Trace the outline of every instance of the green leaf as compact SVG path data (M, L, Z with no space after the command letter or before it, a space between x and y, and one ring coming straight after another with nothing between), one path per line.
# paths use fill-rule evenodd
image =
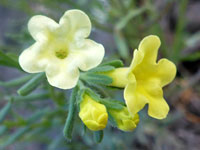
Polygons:
M9 145L13 143L18 139L24 135L29 129L30 131L30 127L28 126L26 127L24 127L19 129L10 136L9 137L2 146L1 144L0 147L2 149L3 149Z
M61 135L57 135L59 136L55 136L57 137L51 141L53 142L49 143L48 148L48 150L54 150L58 149L58 147L62 144L63 138L63 136Z
M124 39L124 35L121 33L123 32L117 31L114 33L114 39L116 44L118 48L117 49L119 53L120 57L121 57L126 60L127 59L129 58L129 50L125 37Z
M93 99L98 102L100 102L100 98L101 99L99 95L92 90L88 88L86 89L85 90L85 91L88 95L92 97L92 99Z
M185 44L186 44L185 41L185 31L184 33L186 26L187 22L186 21L185 16L187 9L189 0L184 0L180 1L180 4L178 10L179 12L178 13L180 14L177 19L177 23L175 31L174 39L172 47L173 45L173 50L174 51L170 52L170 56L172 60L176 64L180 61L181 55L181 51L182 51Z
M86 89L82 89L78 91L77 98L77 104L80 104L86 91Z
M69 103L68 115L64 126L63 132L64 136L67 140L71 140L72 138L72 134L74 123L75 116L76 110L76 98L78 90L78 89L77 85L72 91Z
M36 112L31 116L29 118L27 121L28 125L30 125L38 120L43 116L44 116L44 114L48 113L50 110L48 107L47 108L40 110L39 110Z
M106 62L101 64L100 66L112 66L116 68L123 67L124 65L122 61L120 60L112 60L108 62Z
M12 87L17 86L24 83L25 82L26 82L32 78L34 76L32 75L27 75L29 76L24 76L10 81L4 82L0 81L0 86L8 87Z
M108 77L109 76L99 74L91 73L85 73L81 75L81 79L82 79L88 83L90 83L90 82L94 84L107 85L111 84L112 82L112 78Z
M0 123L2 123L9 111L10 111L12 103L12 100L11 100L1 109L0 114Z
M125 104L117 100L105 99L100 99L100 103L104 104L108 109L122 110L124 108Z
M27 102L40 100L49 98L49 93L47 92L40 92L42 93L31 94L27 96L14 96L12 97L14 102L25 102L26 101Z
M61 91L57 91L54 89L57 89L49 84L48 85L48 90L50 99L54 101L59 108L60 106L63 107L66 103L65 104L66 98L65 97L65 93Z
M43 108L45 109L41 109L36 112L33 114L27 117L27 120L26 118L22 118L19 114L16 113L18 112L14 112L14 116L16 120L16 121L9 120L5 120L4 123L4 124L7 128L20 127L32 125L37 122L40 118L43 118L41 117L45 115L43 114L48 114L49 108Z
M84 90L96 101L100 103L105 105L108 109L112 109L119 110L123 109L125 105L124 103L117 100L115 100L107 98L104 99L102 98L96 93L92 90L88 88Z
M9 136L9 137L3 145L0 145L0 149L3 149L9 145L13 143L23 136L25 136L23 135L31 129L31 125L42 117L45 113L49 112L49 108L45 108L45 109L38 111L31 116L29 118L26 122L27 122L27 123L26 127L21 128L19 129Z
M109 114L109 110L107 111L108 115L108 118L110 123L113 127L117 127L117 123L110 113Z
M128 11L128 13L123 17L122 17L116 25L116 29L119 30L123 29L128 23L130 20L142 14L147 8L145 7L137 9L130 9L130 11Z
M109 92L108 93L107 89L104 88L110 88L108 87L103 86L96 84L94 84L90 82L88 85L88 87L103 97L110 97Z
M115 67L111 66L107 66L109 65L105 66L100 66L88 71L88 72L92 72L97 73L110 71L115 69Z
M19 95L25 96L26 95L27 95L37 88L41 83L41 81L45 78L45 74L44 73L40 73L36 75L24 85L17 91Z
M4 54L0 49L0 65L1 65L12 67L17 68L21 70L21 68L17 60L13 58L13 55L11 58L11 54Z
M80 135L84 136L86 133L87 129L86 125L82 122L81 121L82 125L82 134Z
M101 143L101 142L103 138L103 134L104 136L103 131L104 130L99 130L101 131L97 131L93 132L94 137L94 141L97 143Z

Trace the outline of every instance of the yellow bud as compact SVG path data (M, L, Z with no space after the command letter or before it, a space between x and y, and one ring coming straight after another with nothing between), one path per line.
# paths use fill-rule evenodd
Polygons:
M103 105L99 103L94 100L88 95L84 95L82 102L80 104L80 109L79 116L85 125L91 130L96 131L104 129L106 126L108 118L108 113L107 115L106 107Z
M109 112L115 120L117 124L118 128L124 131L132 131L136 128L138 123L139 123L139 116L140 115L136 114L133 116L130 114L127 108L128 107L125 107L121 110L110 110Z

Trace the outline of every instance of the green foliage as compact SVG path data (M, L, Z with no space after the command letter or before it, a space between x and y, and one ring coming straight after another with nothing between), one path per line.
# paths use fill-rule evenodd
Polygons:
M17 91L19 95L25 96L26 95L27 95L37 88L41 83L41 81L45 78L45 74L43 73L41 73L36 75L24 85Z
M123 67L124 65L122 61L117 59L116 60L112 60L108 62L103 62L105 63L100 64L100 66L112 66L116 68Z
M41 100L49 98L49 93L47 92L42 92L38 93L30 94L26 96L12 96L13 100L13 101L18 103L19 102L29 102Z
M7 87L13 87L23 84L23 83L28 81L29 80L34 76L32 75L26 75L28 76L19 77L21 78L14 79L10 81L4 82L0 81L0 86Z
M126 105L124 103L117 100L114 100L110 98L101 98L100 95L99 95L89 88L84 88L86 89L82 89L80 98L79 103L80 103L83 97L82 97L85 93L89 95L96 101L100 103L105 105L108 109L112 109L119 110L124 109L122 108Z
M105 105L108 109L112 109L119 110L124 109L122 108L126 105L125 104L117 100L107 99L101 99L100 102L101 103Z
M13 58L14 53L13 55L12 53L12 56L8 54L6 54L2 51L0 49L0 65L4 66L13 67L19 69L21 68L19 65L17 60Z
M105 75L101 74L93 73L88 73L90 72L82 74L81 75L81 79L85 81L90 84L90 83L94 84L107 85L111 84L112 82L112 78L109 77Z
M35 141L45 146L48 150L63 149L94 149L98 150L105 149L113 149L117 150L126 149L137 149L136 145L147 142L149 135L153 138L157 145L160 139L167 136L166 127L150 119L146 119L142 114L143 127L139 125L137 131L129 134L127 133L116 132L108 126L104 131L95 132L91 133L86 127L82 129L82 124L80 120L76 118L80 102L83 98L84 93L90 94L97 102L105 105L107 109L121 110L126 104L118 100L123 100L119 94L119 90L106 88L113 80L102 73L124 66L123 62L118 58L122 58L127 67L129 65L133 55L133 50L137 48L140 40L145 36L151 34L156 34L160 36L162 44L160 54L176 63L181 65L183 61L197 62L200 58L199 50L185 54L183 50L189 49L198 43L200 39L199 33L194 34L190 33L186 30L187 21L185 15L189 1L187 0L180 0L161 2L164 7L161 11L156 6L155 1L125 0L92 0L59 0L55 1L49 0L42 0L38 1L28 0L0 0L0 6L13 10L22 14L23 17L12 18L10 15L7 20L12 20L6 24L8 29L2 39L0 36L0 74L0 78L5 76L3 69L8 68L20 73L21 77L7 81L0 79L0 145L0 149L5 149L14 143L18 144L18 149L16 145L16 150L27 149L22 147L23 143L31 142ZM18 57L21 51L29 46L34 42L27 30L27 21L34 15L42 14L53 18L58 21L59 18L66 10L71 9L80 9L86 12L90 17L95 34L90 35L95 39L98 35L98 40L103 41L99 34L105 34L110 36L104 40L109 42L105 47L107 60L116 59L108 62L104 61L97 67L87 72L81 72L81 81L78 86L79 90L74 89L72 93L68 92L49 86L43 73L34 75L28 75L23 72L18 62ZM160 23L171 10L172 6L177 7L178 15L176 19L175 33L166 33ZM108 112L110 125L117 127L115 120ZM178 71L182 77L185 72L178 68ZM71 141L69 144L63 136L62 129L66 138ZM166 135L158 138L154 134L161 134ZM173 123L169 121L175 116L170 116L167 124ZM169 42L168 37L175 40ZM85 134L81 136L83 129ZM91 140L92 135L95 141ZM177 145L179 140L175 140ZM0 24L4 24L3 20ZM93 143L101 143L98 145ZM180 117L179 115L175 120ZM153 133L153 136L149 134Z
M68 114L65 125L64 126L63 135L64 133L64 136L68 139L66 140L71 140L72 138L72 133L74 125L74 121L76 113L76 99L78 91L78 87L75 87L72 92L71 95L69 102L70 103L69 105Z
M40 119L41 119L42 116L50 110L47 108L44 109L39 111L38 111L34 114L31 116L30 117L26 122L27 122L27 125L26 126L21 128L16 131L8 138L6 142L1 145L0 144L0 148L4 148L9 145L13 143L21 137L31 129L33 125L33 123Z
M129 57L129 49L125 38L123 34L124 33L119 32L121 31L116 31L114 35L114 37L116 44L118 48L119 55L124 59L128 59Z
M96 131L92 134L94 134L94 139L96 143L100 143L102 141L103 137L103 131L101 129L100 131Z
M100 66L90 70L88 71L91 72L97 73L100 72L105 72L114 70L115 68L116 67L112 66L106 65L108 66Z
M0 125L2 122L5 118L5 117L9 112L11 108L12 102L12 100L10 100L3 108L2 110L1 108L0 115Z
M178 62L181 57L180 56L181 50L183 49L184 45L184 34L183 30L184 30L186 25L185 18L185 14L187 6L188 0L182 0L180 4L179 13L180 14L181 14L178 19L178 21L176 29L175 35L174 39L175 38L173 46L173 52L171 56L172 60L176 63Z

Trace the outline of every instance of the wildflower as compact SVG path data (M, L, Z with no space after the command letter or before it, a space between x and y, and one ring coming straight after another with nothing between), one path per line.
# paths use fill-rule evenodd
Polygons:
M115 86L120 87L124 86L125 88L124 92L124 96L128 109L133 115L140 111L148 102L148 114L152 117L158 119L162 119L166 117L170 108L163 97L163 92L162 87L170 83L174 78L176 74L176 66L170 61L164 58L159 60L158 63L156 62L159 46L160 48L160 40L157 36L151 35L144 38L139 45L139 49L134 51L134 57L131 64L129 68L120 68L108 73L109 76L114 80L112 85ZM121 73L119 75L119 69L121 69ZM121 80L124 81L122 86Z
M86 71L90 69L95 67L100 64L104 56L104 48L102 45L95 42L89 39L85 39L89 36L91 29L91 24L90 20L87 15L83 12L79 10L69 10L63 15L58 23L51 19L47 17L39 15L35 16L31 18L28 24L28 29L31 35L36 42L30 47L23 51L19 58L19 62L23 70L29 73L46 72L47 79L51 85L63 89L69 89L75 87L79 78L79 70Z
M79 116L85 125L91 130L96 131L104 129L106 126L108 118L108 113L107 115L106 107L102 104L99 103L92 99L89 95L85 94L81 103L80 104L80 109Z
M121 110L109 110L109 112L116 122L117 123L117 127L122 130L125 131L133 131L137 126L139 122L139 116L140 115L136 114L133 116L130 114L127 108L128 107L125 107Z

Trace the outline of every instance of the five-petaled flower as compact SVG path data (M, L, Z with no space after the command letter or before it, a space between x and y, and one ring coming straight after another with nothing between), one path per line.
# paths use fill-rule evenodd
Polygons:
M86 71L90 69L95 67L100 64L104 56L104 47L100 44L88 39L85 39L89 36L91 29L91 24L90 20L87 15L83 12L79 10L69 10L63 15L58 23L51 19L47 17L39 15L32 17L29 22L28 25L29 32L36 42L30 47L23 51L19 58L19 62L23 70L30 73L46 72L47 79L51 85L63 89L68 89L72 88L76 85L79 78L79 70Z
M166 117L169 111L169 107L163 97L163 92L162 87L170 83L174 78L176 74L176 66L170 61L166 59L161 59L157 62L156 62L159 46L160 48L160 39L156 36L151 35L144 38L139 45L139 49L134 51L134 57L131 64L129 68L120 68L110 72L106 73L108 76L112 77L113 81L112 86L125 87L124 96L127 106L129 110L133 115L140 111L148 102L149 106L148 109L148 113L152 118L162 119Z

